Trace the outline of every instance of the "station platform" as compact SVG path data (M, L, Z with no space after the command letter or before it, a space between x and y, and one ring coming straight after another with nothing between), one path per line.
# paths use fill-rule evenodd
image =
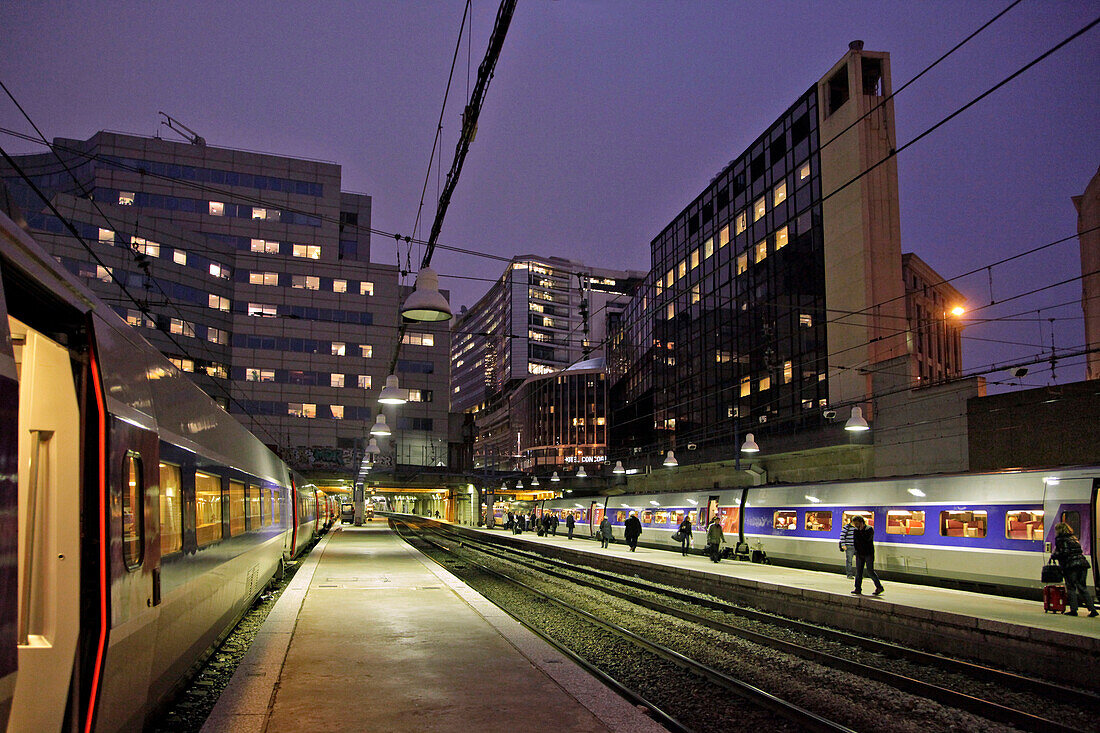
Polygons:
M382 519L360 527L336 526L307 556L271 612L203 728L203 733L282 731L503 731L630 731L658 733L662 728L441 567L408 546Z

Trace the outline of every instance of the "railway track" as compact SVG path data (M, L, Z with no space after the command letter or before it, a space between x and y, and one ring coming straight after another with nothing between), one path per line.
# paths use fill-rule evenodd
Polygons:
M717 599L538 556L533 553L439 532L441 539L434 542L441 551L478 552L498 563L511 564L528 579L545 578L544 582L585 589L596 596L608 596L662 621L647 621L651 625L671 625L670 618L690 629L706 629L722 638L734 638L755 648L766 648L791 659L797 659L852 679L874 682L911 697L911 709L920 708L920 701L929 701L1016 730L1041 731L1091 730L1091 719L1100 709L1100 698L1092 693L1078 691L956 659L949 659L865 637L736 606ZM851 725L846 720L863 716L839 715L839 722L822 713L816 725ZM937 728L884 725L880 718L872 729L927 730ZM737 672L719 662L714 671L732 678ZM853 697L836 689L837 700ZM944 727L959 730L962 719ZM824 698L825 683L814 697ZM821 708L828 711L835 703L823 702ZM691 674L704 677L707 673L697 670Z

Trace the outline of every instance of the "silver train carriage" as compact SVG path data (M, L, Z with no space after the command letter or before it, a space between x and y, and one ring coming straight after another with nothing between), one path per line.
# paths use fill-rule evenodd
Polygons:
M1055 524L1064 521L1073 527L1093 565L1092 580L1096 584L1098 541L1097 491L1100 487L1100 466L1057 469L848 481L795 485L769 485L744 488L565 499L544 502L541 511L554 511L562 521L569 512L574 513L577 534L590 535L606 513L620 539L624 520L635 511L644 526L640 544L652 546L680 546L670 538L686 515L692 519L694 547L701 550L709 517L719 516L727 542L732 547L742 540L751 549L762 548L771 562L817 570L844 571L844 555L839 546L839 535L848 518L860 513L875 529L876 569L886 578L1029 598L1038 597L1041 567L1052 548Z
M0 213L0 724L13 731L110 731L139 729L221 640L286 561L308 544L317 528L317 493L298 489L286 465L207 396L6 216Z

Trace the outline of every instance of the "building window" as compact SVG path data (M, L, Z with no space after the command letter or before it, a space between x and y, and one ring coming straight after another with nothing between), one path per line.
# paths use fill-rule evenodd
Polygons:
M228 331L211 327L208 327L207 334L207 340L212 343L219 344L228 344Z
M228 371L224 364L212 363L205 367L205 371L208 376L226 379L228 378Z
M809 177L811 171L810 164L807 162L800 168L799 173L799 181L803 181Z
M799 325L803 327L812 327L813 323L812 314L800 314L799 319Z
M279 243L280 242L253 238L251 241L250 248L252 252L271 254L279 254Z
M697 248L691 252L690 259L690 268L693 269L697 268L699 264L699 256L700 252L698 248Z
M758 391L765 391L770 389L770 376L765 376L759 380L758 385Z
M719 233L719 249L727 245L729 241L730 234L729 233L729 226L728 224L722 228Z
M731 352L722 350L716 350L716 363L722 364L731 362Z
M139 237L131 236L130 241L131 247L134 251L139 252L148 256L160 258L160 244Z
M753 204L753 222L758 221L764 216L766 209L766 198L762 196Z
M98 265L96 268L96 273L95 277L99 280L106 283L110 283L113 278L112 274L114 269Z
M209 214L213 216L224 216L224 202L210 201L209 204Z
M215 309L228 312L230 309L230 302L228 298L218 296L214 294L209 294L208 301L209 307Z
M178 335L183 335L191 337L194 337L194 328L193 324L178 318L170 318L170 333Z
M345 378L343 374L334 373L330 375L330 386L336 388L341 388L345 386Z
M246 381L255 382L275 382L275 374L274 370L267 370L254 368L246 370Z
M373 350L372 345L365 344L361 344L359 347L362 358L372 358Z
M333 281L333 292L338 293L347 293L347 280L337 279Z
M677 270L677 279L681 278L685 276L687 271L687 264L685 260L683 260L678 263Z
M231 273L228 267L212 261L209 267L210 275L224 279L229 279Z
M321 247L317 245L294 244L292 250L293 256L314 259L319 259L321 254Z
M787 245L789 241L788 227L784 226L776 232L775 239L775 249L778 250Z
M194 361L191 359L187 359L176 357L170 357L169 360L180 370L184 372L193 373L194 371Z
M747 216L746 212L742 211L737 216L735 223L735 234L739 235L745 231L747 227Z
M341 405L330 405L329 407L331 414L332 418L339 420L344 418L344 407Z
M265 208L253 207L252 212L251 219L267 219L267 211Z
M786 182L784 181L778 184L774 189L773 206L777 206L785 200L787 196L787 191Z
M692 287L691 294L691 303L694 304L700 301L700 284L696 284Z
M751 393L751 378L747 376L742 377L740 385L740 397L749 397Z
M268 317L275 317L277 314L277 307L274 305L254 303L249 303L247 313L249 316Z
M713 238L709 238L704 242L703 253L704 260L712 256L714 251L713 242Z
M784 383L790 383L793 377L793 366L792 361L784 361L783 370L783 377Z
M296 417L307 418L316 418L316 404L308 403L288 403L288 415Z
M739 255L737 259L737 263L736 274L740 275L746 272L748 268L748 255L744 253Z
M177 249L173 251L173 262L176 264L186 266L187 262L187 253L182 250Z
M338 356L346 356L346 344L343 342L331 342L331 355Z
M407 332L403 337L402 343L408 345L431 347L434 346L434 335L429 333L423 333Z
M763 240L755 245L755 261L758 263L767 257L767 247L766 240Z
M120 191L118 198L118 205L123 206L130 206L134 205L136 195L134 192Z
M98 233L98 241L102 244L113 246L115 242L115 232L109 229L99 228Z
M671 321L675 315L675 304L671 302L667 304L666 313L666 318Z
M249 283L255 285L278 286L278 273L270 272L251 271L249 274Z
M370 375L358 375L358 388L368 390L372 388L372 379Z
M362 295L373 296L374 292L374 283L366 281L360 281L360 294Z
M291 288L313 290L319 290L320 282L319 277L314 276L296 275L292 275Z
M433 390L409 389L407 399L410 402L432 402Z

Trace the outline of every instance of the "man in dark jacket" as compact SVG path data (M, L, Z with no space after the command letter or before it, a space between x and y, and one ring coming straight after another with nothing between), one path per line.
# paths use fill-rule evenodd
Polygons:
M631 512L630 517L624 522L624 537L632 553L636 550L638 539L642 531L642 526L635 512Z
M566 518L566 527L568 531L568 539L572 540L575 524L575 520L574 516L571 511Z
M879 579L873 567L874 559L873 527L867 526L863 517L858 515L851 520L854 525L853 538L856 560L855 588L852 593L860 596L863 577L865 571L875 584L876 588L873 594L877 596L884 592L884 588Z

